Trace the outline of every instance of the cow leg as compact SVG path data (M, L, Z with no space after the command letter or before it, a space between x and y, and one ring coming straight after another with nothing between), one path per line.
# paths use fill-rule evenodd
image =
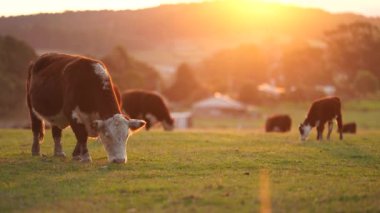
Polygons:
M55 126L52 126L52 134L54 141L54 156L61 157L66 157L66 155L63 151L61 141L62 134L62 130L59 128Z
M343 138L343 129L342 125L343 127L342 120L342 116L340 112L337 117L337 123L338 125L339 137L341 141Z
M150 129L152 125L150 121L147 121L146 124L145 128L147 129L145 130L149 130Z
M33 137L33 142L31 150L33 156L40 156L40 143L44 142L43 141L44 135L44 122L40 119L30 110L31 123L32 127Z
M321 122L317 127L317 140L322 140L323 138L324 123Z
M149 130L151 128L152 124L149 118L147 118L144 114L143 119L145 122L146 120L146 125L145 126L146 130Z
M79 125L76 121L72 121L70 124L73 131L76 137L77 141L77 143L72 155L73 156L73 160L79 160L79 161L87 163L87 162L91 162L92 160L87 148L87 136L88 138L87 132L84 125L80 124Z
M333 129L333 121L328 121L328 129L327 140L330 140L330 136Z
M72 154L73 160L81 161L79 160L81 160L80 156L81 150L81 146L78 142L78 140Z

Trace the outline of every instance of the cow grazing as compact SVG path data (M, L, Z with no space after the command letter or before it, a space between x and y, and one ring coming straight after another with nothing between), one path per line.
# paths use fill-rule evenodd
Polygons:
M301 135L301 139L304 140L307 138L313 127L317 127L317 140L322 140L322 136L324 128L325 123L328 122L328 131L327 138L329 141L333 126L333 119L336 119L338 124L338 130L340 135L340 139L342 139L342 124L341 103L339 97L328 97L326 98L320 99L313 102L311 106L304 122L300 124L299 129Z
M170 115L169 111L162 97L156 93L147 91L139 90L130 90L122 94L122 107L126 114L127 114L132 118L137 118L142 119L146 121L146 129L148 130L157 122L161 122L165 130L169 131L174 128L174 121Z
M291 127L291 119L289 115L274 115L266 119L265 131L268 132L285 132L290 131Z
M27 102L30 113L33 135L32 155L40 155L40 144L43 140L44 134L44 121L50 122L52 129L52 135L55 143L54 150L54 156L65 156L61 143L61 131L65 128L70 125L78 141L72 155L74 160L78 160L84 162L91 162L91 157L87 148L87 141L88 137L99 137L104 146L110 162L123 163L127 162L126 145L127 140L131 133L141 128L146 124L144 120L127 119L122 113L116 98L111 77L102 62L81 56L77 56L54 53L42 55L31 64L29 70L27 84Z
M343 124L342 131L344 133L350 133L355 134L356 132L357 126L355 122L351 122L349 123Z

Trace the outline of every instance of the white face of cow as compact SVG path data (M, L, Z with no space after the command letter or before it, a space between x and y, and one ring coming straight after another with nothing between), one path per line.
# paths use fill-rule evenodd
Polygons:
M134 132L142 128L146 124L145 121L133 119L127 120L123 115L119 114L115 114L114 116L106 120L98 120L94 121L94 125L98 132L99 132L100 138L104 146L107 153L109 162L120 163L125 163L127 160L126 146L128 137Z
M303 141L306 140L306 139L309 135L311 131L312 128L310 124L300 124L299 129L301 137L302 142Z

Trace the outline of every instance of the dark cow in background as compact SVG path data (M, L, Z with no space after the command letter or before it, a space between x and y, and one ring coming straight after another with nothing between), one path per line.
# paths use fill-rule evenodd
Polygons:
M44 125L43 120L48 121L52 127L52 134L55 142L54 155L59 156L65 156L61 143L61 132L66 126L71 126L77 140L76 146L72 154L74 160L79 160L83 162L91 162L91 157L87 148L87 141L88 137L96 137L99 135L107 153L109 162L123 163L127 161L126 146L126 142L130 133L144 127L145 122L141 120L127 119L122 113L116 98L111 77L102 62L81 56L77 56L62 54L53 53L42 55L29 68L27 84L27 101L31 119L33 135L32 155L40 155L40 142L42 142L44 135Z
M347 123L343 124L343 125L342 129L343 133L350 133L355 134L356 132L357 126L355 122L349 122L351 123Z
M291 119L289 115L282 114L278 115L274 115L266 119L265 131L268 132L285 132L290 131L291 127Z
M142 119L146 121L146 129L149 130L156 122L161 122L165 130L169 131L174 129L174 121L171 116L167 107L162 97L156 93L142 90L130 90L122 94L122 107L126 114L127 114L132 118L137 118Z
M337 97L328 97L326 98L320 99L313 102L311 106L304 122L300 124L299 129L301 135L301 139L304 140L307 138L313 127L317 127L317 140L322 140L322 136L324 128L325 123L328 122L328 131L327 138L329 141L333 126L333 119L336 119L338 124L338 130L340 135L340 139L343 139L342 132L342 123L341 104L341 100Z

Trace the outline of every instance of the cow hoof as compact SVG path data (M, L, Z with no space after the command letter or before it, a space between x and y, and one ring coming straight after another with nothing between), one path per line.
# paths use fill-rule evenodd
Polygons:
M37 143L33 143L32 146L31 150L32 154L32 156L40 156L40 145Z
M54 155L55 157L59 157L66 158L66 154L63 152L55 152Z
M83 163L87 163L92 162L92 159L88 152L86 153L81 155L77 155L73 156L72 160L74 161L78 161Z
M73 156L72 160L75 161L81 161L81 159L80 155L76 155L78 156Z
M32 156L41 156L40 152L32 152Z
M88 152L80 156L80 162L83 163L91 163L92 161L92 159Z
M80 162L83 163L91 163L92 161L92 159L90 158L88 159L81 159Z

